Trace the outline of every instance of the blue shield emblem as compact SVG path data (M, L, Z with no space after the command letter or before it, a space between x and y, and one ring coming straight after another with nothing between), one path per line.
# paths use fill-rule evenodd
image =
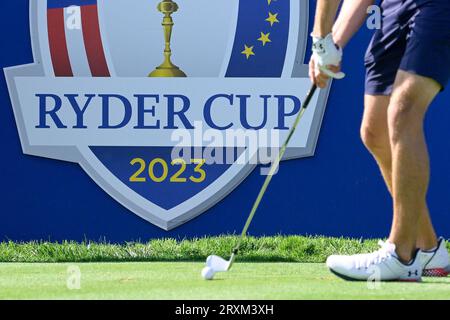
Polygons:
M174 24L169 42L172 60L188 77L147 77L162 61L168 49L164 42L163 15L156 7L158 0L30 0L30 17L34 64L4 69L24 153L49 158L77 163L106 192L132 212L165 230L170 230L196 217L225 197L260 163L269 162L271 149L276 149L284 139L310 85L307 76L307 66L303 64L307 40L309 8L308 1L288 0L219 0L211 4L209 0L176 0L179 8L171 14ZM313 156L329 90L322 90L312 103L286 154L285 159Z

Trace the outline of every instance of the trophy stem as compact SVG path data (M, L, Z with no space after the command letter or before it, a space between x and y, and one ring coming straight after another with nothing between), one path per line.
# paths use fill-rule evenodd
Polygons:
M149 74L149 77L186 77L186 74L182 71L175 65L171 61L172 52L171 47L171 40L174 23L171 15L178 10L178 5L171 0L163 0L158 6L159 11L164 14L164 16L162 24L164 31L165 46L164 53L164 62L159 66L155 70Z

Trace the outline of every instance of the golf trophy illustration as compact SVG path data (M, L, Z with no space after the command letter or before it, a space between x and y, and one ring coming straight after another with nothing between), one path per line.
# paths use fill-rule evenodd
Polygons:
M172 63L171 58L172 53L171 46L171 40L172 32L174 24L173 20L171 16L173 13L178 11L178 5L172 0L164 0L159 3L157 8L164 16L162 24L164 31L165 46L164 53L164 62L153 71L149 75L149 77L187 77L185 73L178 67Z

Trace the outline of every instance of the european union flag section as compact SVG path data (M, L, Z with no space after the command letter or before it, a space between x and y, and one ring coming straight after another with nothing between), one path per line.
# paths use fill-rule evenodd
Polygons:
M241 0L239 4L239 12L237 28L231 57L226 77L281 77L285 62L287 46L289 36L290 12L290 2L279 0Z

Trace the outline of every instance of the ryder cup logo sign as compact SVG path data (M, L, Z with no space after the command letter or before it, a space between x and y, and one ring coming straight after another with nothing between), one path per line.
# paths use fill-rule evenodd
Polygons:
M31 37L34 59L33 64L7 68L5 72L23 150L27 154L77 163L102 189L135 214L166 230L172 229L198 216L230 193L261 163L270 163L287 134L302 105L302 100L310 86L304 61L307 47L309 10L308 1L286 0L30 0ZM311 156L314 152L327 97L328 91L323 89L313 100L287 150L285 160Z

